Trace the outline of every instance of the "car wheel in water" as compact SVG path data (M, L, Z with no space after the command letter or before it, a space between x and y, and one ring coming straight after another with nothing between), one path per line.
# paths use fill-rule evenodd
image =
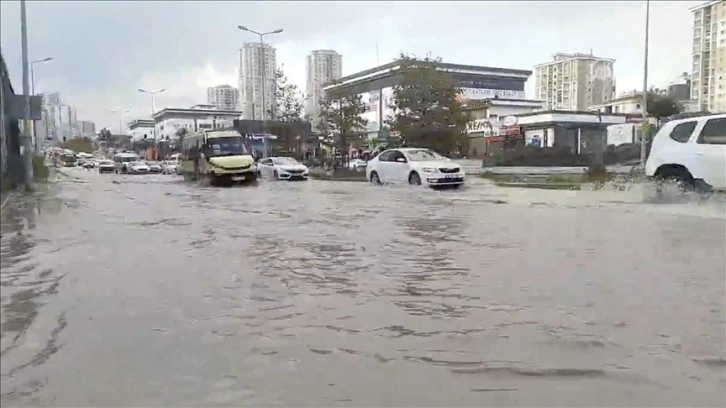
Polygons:
M275 180L279 180L279 176L276 170L273 173L273 177Z
M666 186L671 185L676 185L681 192L690 192L695 190L695 182L691 174L687 170L679 168L675 168L673 169L663 169L658 176L656 182L656 192L660 194L664 192Z
M409 179L408 180L410 185L421 185L421 179L417 172L413 172L409 175Z
M372 184L377 185L381 185L381 181L377 172L373 171L370 176L370 180Z

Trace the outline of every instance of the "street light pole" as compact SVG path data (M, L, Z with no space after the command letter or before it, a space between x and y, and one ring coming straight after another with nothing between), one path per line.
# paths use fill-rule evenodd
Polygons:
M154 95L164 92L166 89L162 89L154 91L150 91L139 88L138 91L145 93L150 95L151 103L151 119L154 120L153 116L154 116L155 112L154 103ZM153 133L154 140L156 140L156 127L154 124Z
M247 28L246 26L238 25L238 29L245 31L258 35L260 40L260 53L263 58L262 71L260 76L262 84L261 83L262 99L262 117L263 133L266 133L266 122L267 118L266 99L266 74L267 66L266 62L264 58L264 36L282 33L284 29L277 29L273 31L267 32L260 32Z
M34 66L35 64L48 62L53 60L52 56L41 60L32 61L30 64L31 84L31 92L32 96L35 96L34 77ZM40 143L38 141L36 130L36 122L32 120L32 137L35 144L35 154L39 154Z
M21 37L22 59L23 87L23 92L25 100L25 114L23 130L23 157L25 174L24 175L24 182L26 189L31 189L33 180L32 155L31 151L30 116L31 112L30 105L29 72L28 55L27 32L26 4L25 0L20 0L21 16Z
M647 130L649 130L649 125L647 113L648 91L648 63L649 41L649 0L646 0L645 32L644 61L643 85L642 100L642 116L641 137L640 165L643 169L645 168L646 154L646 146L645 141Z
M130 111L128 110L110 110L110 112L115 113L119 115L119 134L122 134L123 127L122 124L122 118L124 114L130 114Z

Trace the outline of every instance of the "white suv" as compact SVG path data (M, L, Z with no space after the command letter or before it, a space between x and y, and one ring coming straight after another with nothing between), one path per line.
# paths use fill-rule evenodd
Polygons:
M662 181L669 180L677 182L685 189L705 191L726 189L726 114L711 115L675 120L665 123L654 137L650 153L645 168L646 175Z

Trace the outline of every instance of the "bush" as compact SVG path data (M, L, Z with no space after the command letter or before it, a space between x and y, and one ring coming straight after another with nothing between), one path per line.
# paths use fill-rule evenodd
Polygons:
M35 156L32 158L33 174L35 181L45 181L49 178L50 172L48 168L45 164L45 158L42 156Z

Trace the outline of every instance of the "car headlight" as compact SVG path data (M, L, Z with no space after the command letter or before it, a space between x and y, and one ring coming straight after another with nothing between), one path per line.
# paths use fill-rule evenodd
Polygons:
M425 173L435 173L438 171L434 168L428 167L424 167L420 169Z

